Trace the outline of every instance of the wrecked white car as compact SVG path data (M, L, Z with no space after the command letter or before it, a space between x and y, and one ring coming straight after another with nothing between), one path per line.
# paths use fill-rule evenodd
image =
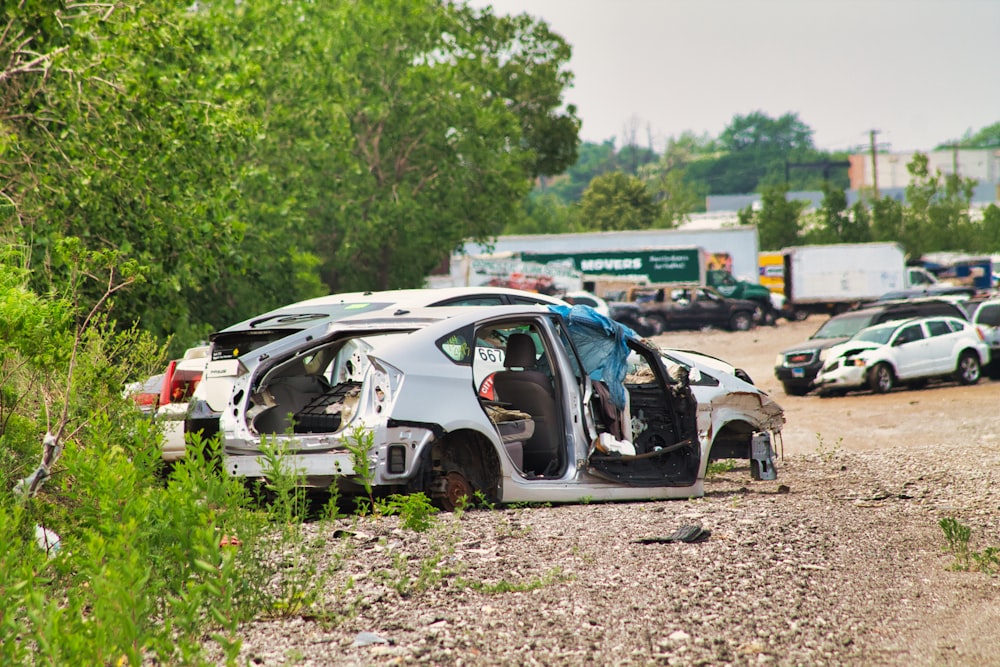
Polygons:
M336 483L343 492L359 492L366 483L379 492L424 492L448 509L463 498L481 494L488 502L610 500L701 497L706 467L711 458L751 457L753 477L774 479L772 441L784 422L781 409L762 392L732 376L718 382L707 404L696 398L690 372L671 374L662 353L625 328L584 306L499 306L492 308L441 308L369 312L296 333L240 356L231 402L219 418L228 473L258 479L269 474L266 451L281 451L280 461L302 475L303 484L323 488ZM731 379L739 388L735 393L726 386Z

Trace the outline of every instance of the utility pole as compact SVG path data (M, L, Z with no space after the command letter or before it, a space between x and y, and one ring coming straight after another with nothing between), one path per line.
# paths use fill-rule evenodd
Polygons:
M874 198L877 202L879 198L879 193L877 171L876 135L880 131L872 129L870 133L871 159L872 161Z

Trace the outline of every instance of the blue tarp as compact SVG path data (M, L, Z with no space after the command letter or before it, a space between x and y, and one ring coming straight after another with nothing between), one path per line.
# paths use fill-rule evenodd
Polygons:
M604 382L608 388L613 402L620 409L625 407L625 390L623 384L627 371L627 359L630 352L625 341L629 338L637 339L638 335L631 329L604 316L588 306L580 305L566 306L550 305L549 309L561 315L568 323L569 335L581 357L581 361L588 376L594 380Z

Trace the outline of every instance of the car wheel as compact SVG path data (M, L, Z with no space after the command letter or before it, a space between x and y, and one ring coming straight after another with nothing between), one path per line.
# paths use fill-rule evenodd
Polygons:
M753 326L753 319L752 314L742 311L733 314L730 320L730 328L734 331L747 331Z
M463 504L471 503L473 498L473 490L471 485L464 475L458 471L452 471L447 473L444 479L444 493L440 500L442 507L445 511L452 512L457 508Z
M653 314L646 317L646 322L650 333L646 335L653 336L658 335L664 332L667 328L667 320L663 315L657 314Z
M870 370L868 380L869 386L874 393L888 393L893 388L895 380L893 372L890 366L884 363L880 363Z
M975 384L979 381L981 374L981 368L978 356L974 352L966 351L960 356L956 372L956 378L959 383L965 385L970 385Z
M796 322L800 322L806 320L809 316L809 312L805 310L793 309L791 315L791 319Z
M805 396L809 391L809 387L787 383L783 383L783 388L784 392L788 395L795 396Z

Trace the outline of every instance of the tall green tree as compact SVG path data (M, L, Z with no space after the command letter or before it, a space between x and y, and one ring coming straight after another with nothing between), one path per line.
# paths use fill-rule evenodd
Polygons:
M614 172L595 178L584 193L580 207L580 222L586 229L594 231L613 231L651 228L659 218L660 210L652 194L641 179L619 172Z
M115 295L115 315L124 323L140 320L144 328L162 337L180 331L192 337L203 331L189 316L188 304L198 300L202 287L218 279L220 265L231 257L241 236L237 160L252 126L236 101L202 82L216 79L213 55L213 27L174 2L151 0L109 5L85 3L5 3L8 40L14 34L22 52L42 54L30 64L8 65L3 77L16 82L11 89L0 84L5 107L0 125L5 195L17 208L16 215L6 217L21 243L30 248L33 283L40 292L65 279L70 268L49 248L61 238L78 237L89 250L117 249L121 255L148 267L145 281ZM83 291L96 299L101 286L91 286ZM10 113L11 98L17 106L17 113Z
M810 233L806 240L810 243L861 243L871 241L870 216L864 206L847 207L846 191L826 182L823 187L823 202L818 211L818 228Z
M980 232L978 236L981 242L975 250L984 252L995 253L1000 252L1000 208L995 204L991 204L984 209L982 219L980 225Z
M790 189L818 189L827 174L838 186L847 187L846 168L838 171L793 168L797 165L816 165L832 159L830 155L815 149L812 138L812 129L791 112L774 119L759 110L743 116L737 114L720 135L718 141L720 152L717 158L697 161L689 167L688 179L706 183L709 194L732 194L758 192L767 186L787 183Z
M573 108L561 105L561 94L572 78L565 68L570 47L544 23L526 16L506 17L439 0L388 0L300 3L266 0L252 3L226 2L216 13L237 18L231 41L241 49L251 48L262 73L254 81L258 97L254 107L265 125L264 140L252 156L262 184L254 198L263 204L255 227L273 217L276 229L292 228L301 245L321 258L320 274L327 288L335 291L419 286L432 268L464 239L488 240L514 218L534 176L562 171L576 159L578 121Z
M938 145L938 149L950 148L957 144L964 148L991 148L1000 146L1000 121L982 128L974 133L970 131L958 142L953 141Z
M739 216L741 224L757 224L761 250L779 250L788 246L798 245L801 241L802 226L801 217L808 203L797 200L788 200L788 187L783 184L764 188L760 210L754 210L749 207L740 211Z
M915 257L934 250L960 250L967 251L976 245L969 211L975 180L954 175L944 175L938 170L931 172L926 154L916 153L907 167L912 179L906 190L906 205L904 209L902 236L901 240L908 254Z

